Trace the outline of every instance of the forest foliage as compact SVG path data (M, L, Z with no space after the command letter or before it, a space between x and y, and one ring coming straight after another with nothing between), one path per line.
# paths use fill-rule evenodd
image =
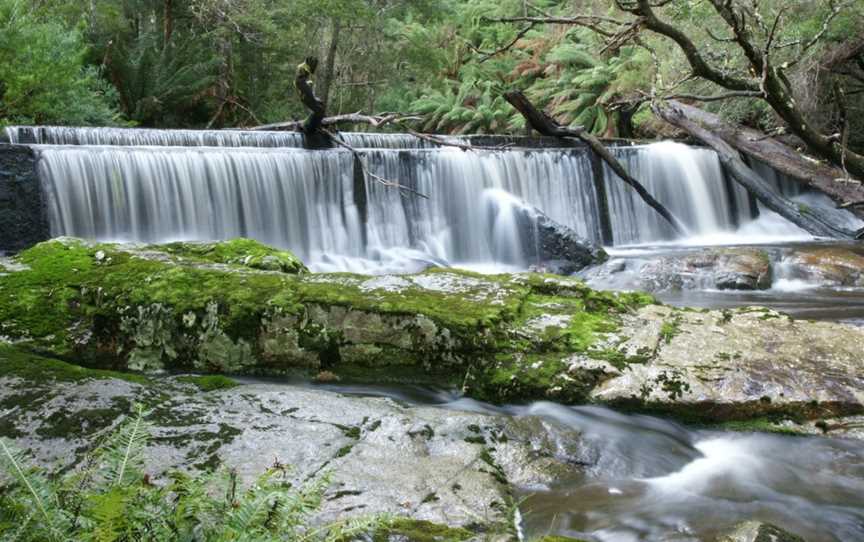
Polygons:
M635 30L629 39L609 44L608 21L634 21L621 8L637 0L96 0L83 2L59 0L0 0L0 123L117 124L156 127L213 127L246 126L297 119L305 114L291 86L295 66L309 53L323 61L316 76L316 90L328 104L328 114L395 111L423 115L422 130L444 133L515 132L525 123L501 97L504 90L519 89L563 124L583 127L604 136L652 135L663 130L644 102L654 93L700 96L718 92L714 83L693 76L683 52L665 36ZM858 54L839 67L824 68L834 54L864 36L864 2L857 0L733 0L737 7L750 14L748 30L759 42L772 32L774 64L781 66L800 107L824 134L841 131L841 115L850 121L851 149L864 146L864 59ZM753 76L752 68L731 39L729 31L709 0L670 0L653 3L664 20L689 36L707 59L729 76ZM705 107L736 121L767 130L783 125L763 99L749 97L705 103ZM589 25L494 22L499 17L569 17L590 16L606 22ZM839 83L845 93L845 112L840 112L833 91Z

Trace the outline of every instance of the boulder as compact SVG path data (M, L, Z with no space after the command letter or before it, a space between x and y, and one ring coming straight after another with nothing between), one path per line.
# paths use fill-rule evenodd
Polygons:
M241 254L269 250L255 243L238 251L217 244L206 252L157 246L139 247L60 239L38 245L9 261L0 277L0 335L24 348L73 359L88 366L149 372L183 371L312 376L328 370L334 378L372 382L428 382L462 387L471 396L491 401L547 399L570 403L596 402L670 413L696 421L744 420L767 416L807 420L864 414L864 329L835 323L797 321L768 309L752 308L718 311L697 311L661 306L647 294L594 291L576 278L529 273L487 276L457 270L435 269L412 275L313 274L249 267L257 261Z
M599 245L580 236L570 228L563 226L537 210L534 214L539 259L541 266L556 274L569 275L589 266L604 262L608 257L603 249Z
M864 287L864 253L851 248L839 247L834 246L797 250L787 257L783 262L791 278L800 279L831 286Z

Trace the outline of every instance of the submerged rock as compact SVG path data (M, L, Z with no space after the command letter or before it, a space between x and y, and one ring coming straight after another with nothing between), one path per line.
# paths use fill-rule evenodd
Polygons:
M310 377L327 371L328 378L372 382L429 382L461 386L470 396L493 401L548 399L571 403L596 402L668 412L702 421L742 420L764 415L803 419L864 414L864 329L838 324L797 321L764 308L698 312L661 306L647 294L592 291L579 279L530 273L487 276L455 270L436 269L413 275L371 277L348 274L308 274L296 265L279 265L279 270L263 270L222 243L178 249L176 245L135 247L63 239L44 243L20 254L0 277L0 335L25 347L75 359L90 366L151 372L186 370L217 373L277 374L302 373ZM758 268L759 254L732 259Z

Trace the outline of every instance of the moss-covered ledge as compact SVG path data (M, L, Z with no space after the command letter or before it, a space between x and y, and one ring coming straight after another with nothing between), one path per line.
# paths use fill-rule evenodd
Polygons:
M8 263L6 273L0 275L0 336L19 345L96 368L145 372L186 371L201 373L283 374L300 372L371 381L432 381L460 386L474 397L495 401L550 399L574 403L590 401L682 415L698 421L717 421L777 416L804 419L864 412L864 330L836 324L800 322L766 309L723 311L689 311L659 305L648 294L596 292L577 279L540 274L482 275L438 268L414 275L371 277L344 273L311 275L293 255L247 240L143 246L87 243L76 239L58 239L35 246Z

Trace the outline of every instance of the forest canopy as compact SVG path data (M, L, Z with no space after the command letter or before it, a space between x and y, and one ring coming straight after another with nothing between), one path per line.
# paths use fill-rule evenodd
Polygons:
M0 123L123 125L154 127L242 127L302 118L304 111L290 85L296 65L308 54L321 58L315 90L327 103L327 114L398 112L423 116L418 129L441 133L502 133L523 130L525 121L501 96L509 89L519 89L563 125L580 126L605 137L654 136L668 129L653 116L648 101L659 96L687 99L730 120L771 132L783 132L791 119L767 100L775 72L781 101L794 98L796 110L825 138L848 136L849 149L861 153L864 143L864 4L861 0L656 0L337 0L92 0L86 3L55 0L0 0ZM652 25L644 11L686 38L710 71L701 70L677 39ZM750 58L734 26L740 16L743 34L754 46ZM759 54L770 60L770 70L758 74ZM730 6L732 20L723 14L724 5Z

